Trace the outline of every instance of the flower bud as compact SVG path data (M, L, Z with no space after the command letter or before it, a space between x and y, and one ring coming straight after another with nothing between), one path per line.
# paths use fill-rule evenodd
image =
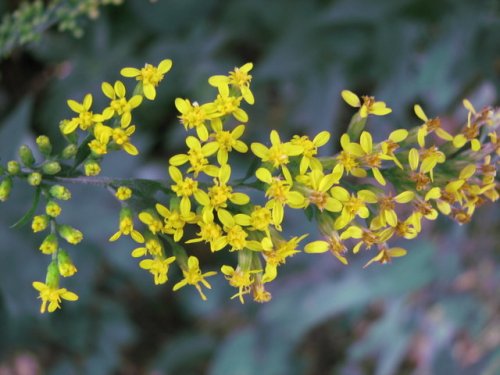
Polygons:
M64 277L69 277L73 275L77 272L77 270L71 259L65 250L61 249L59 249L57 257L58 267L60 275Z
M22 145L19 149L19 156L23 165L29 167L33 165L35 161L33 154L30 148L26 145Z
M71 244L78 244L83 238L83 233L78 230L68 225L60 225L58 228L58 232L61 237Z
M41 174L37 172L34 172L29 175L28 175L27 179L28 183L32 186L39 186L42 180L42 176Z
M61 171L61 167L59 163L55 161L51 161L46 163L42 166L43 173L50 175L54 175L60 172Z
M99 164L96 160L90 160L86 162L85 161L84 168L86 177L87 176L95 176L101 173L101 168Z
M49 265L47 269L46 280L45 284L50 288L53 289L58 289L59 285L59 281L60 277L58 267L56 261L52 261Z
M61 185L54 185L50 188L49 192L51 196L57 199L62 200L69 200L71 197L71 192L65 187Z
M52 146L50 140L47 136L43 135L39 135L41 136L37 137L36 142L40 151L43 155L48 156L51 154L52 150Z
M78 149L77 145L74 144L70 144L63 149L62 153L62 157L65 159L70 159L74 157L77 153Z
M44 254L48 255L52 254L57 250L58 246L58 242L57 237L55 233L51 233L44 239L39 248L40 251Z
M115 194L115 195L119 200L124 201L130 199L132 195L132 190L129 188L124 186L120 186L117 190Z
M32 224L32 231L36 233L42 231L46 229L49 223L49 217L46 215L38 215L33 217Z
M17 175L20 171L20 165L17 161L13 160L12 160L7 163L7 170L10 175Z
M45 209L47 215L54 218L60 215L61 212L61 208L58 203L52 200L51 200L47 202Z
M0 201L3 202L7 200L9 196L12 189L12 179L9 177L6 178L0 182Z

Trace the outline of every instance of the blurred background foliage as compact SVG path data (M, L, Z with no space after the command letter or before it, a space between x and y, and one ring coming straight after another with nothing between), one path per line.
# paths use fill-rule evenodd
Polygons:
M80 301L51 316L38 315L39 302L30 282L44 276L46 259L37 249L41 238L30 233L30 228L8 229L30 205L32 190L18 183L11 199L0 207L0 374L126 374L239 375L500 374L500 316L498 253L500 246L498 204L480 208L471 223L461 226L443 219L427 226L425 238L406 244L410 254L390 265L360 269L368 254L346 267L327 254L315 256L298 254L286 265L272 288L273 300L265 306L228 300L232 292L220 276L205 303L191 289L174 294L169 286L155 287L150 277L129 254L134 244L125 240L111 244L106 240L116 229L119 206L107 192L91 187L72 187L74 199L65 205L63 220L85 232L85 241L70 250L80 272L64 285L80 294ZM360 94L374 94L395 109L392 116L370 123L370 130L382 140L392 128L418 125L411 108L418 101L430 116L441 114L446 127L453 132L465 118L459 102L466 96L478 107L498 103L500 83L500 6L497 0L315 0L307 1L219 0L126 0L122 6L102 8L99 19L81 21L84 35L78 39L51 26L36 43L18 48L0 62L0 156L3 161L13 158L20 143L32 143L35 134L49 134L57 145L59 120L70 116L65 99L81 100L87 91L104 104L100 89L101 81L115 82L122 67L155 63L171 57L175 65L160 88L156 102L142 105L137 121L140 158L119 155L108 158L103 167L104 176L165 178L168 156L182 150L182 130L172 101L179 96L201 101L211 97L213 90L207 83L208 76L225 72L248 61L254 61L253 81L256 103L250 110L247 140L265 140L270 129L278 129L282 134L303 133L311 135L327 128L334 135L327 151L333 153L353 111L341 102L339 92L346 87ZM310 240L318 233L300 217L291 217L287 223L287 234L311 233ZM212 270L221 265L207 251L199 248L200 257ZM0 2L0 11L6 14L19 6L18 0Z

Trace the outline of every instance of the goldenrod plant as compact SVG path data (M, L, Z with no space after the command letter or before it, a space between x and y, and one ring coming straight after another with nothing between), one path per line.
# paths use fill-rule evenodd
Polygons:
M36 142L41 159L36 160L33 151L24 144L19 150L19 161L10 161L0 168L0 200L5 201L18 183L27 182L35 191L33 206L15 226L31 222L33 232L41 235L40 252L49 257L45 281L34 281L33 286L40 294L42 312L52 312L61 307L62 300L75 301L79 296L63 287L62 279L76 275L77 267L72 263L70 246L83 241L83 232L59 220L64 200L71 199L70 184L94 185L109 190L120 205L116 233L110 233L109 242L128 236L138 244L130 255L138 260L138 266L152 275L154 284L161 285L169 283L169 268L179 267L182 277L170 282L174 291L193 285L203 300L207 300L211 280L219 271L207 269L187 244L201 242L209 253L226 253L219 272L236 291L233 297L244 303L249 297L257 302L268 302L272 297L267 287L278 275L279 268L298 252L314 254L328 252L344 265L361 250L371 252L371 258L366 265L390 263L393 259L406 255L407 249L390 243L397 239L414 240L423 230L423 222L444 215L461 224L467 223L478 207L499 200L499 185L496 174L500 153L499 133L500 109L490 107L477 109L467 99L462 102L468 113L460 133L451 134L443 128L439 117L430 118L419 104L414 105L415 122L411 127L394 130L383 139L375 140L368 123L371 116L387 116L393 111L385 102L344 90L340 94L346 103L356 110L345 133L340 138L341 151L337 155L321 156L320 149L333 140L328 131L286 139L273 129L266 143L249 142L245 137L246 124L251 121L244 107L256 101L251 90L253 64L249 62L225 75L214 75L207 80L213 88L213 101L202 103L186 98L175 99L179 123L185 130L186 151L168 159L169 181L101 177L101 163L110 153L121 152L124 158L137 155L140 151L133 143L134 134L141 129L134 121L133 112L145 102L157 99L156 89L173 66L171 59L165 59L157 65L146 64L141 68L125 67L120 72L129 81L103 82L100 89L109 102L106 108L94 109L92 94L66 101L71 115L60 122L60 131L67 144L63 149L55 151L48 136L40 135ZM317 225L323 238L312 238L309 233L286 234L287 216L291 210L298 210ZM249 170L244 178L236 178L232 161L235 153L248 155Z
M37 0L29 2L27 1L22 1L20 7L13 12L2 17L0 25L0 57L6 57L16 48L32 42L38 41L44 31L55 25L57 26L58 31L65 32L69 32L75 37L81 37L84 32L81 21L81 17L85 16L90 19L96 19L99 15L99 8L105 5L119 5L123 3L123 0L58 0L46 1Z

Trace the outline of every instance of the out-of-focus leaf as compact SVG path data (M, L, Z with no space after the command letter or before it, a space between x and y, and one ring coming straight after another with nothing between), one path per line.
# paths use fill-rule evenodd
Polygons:
M326 319L352 308L359 307L379 299L396 295L401 296L423 286L435 277L435 273L431 258L434 250L429 243L409 252L409 255L386 267L375 267L362 273L352 268L340 279L319 281L316 277L310 281L315 286L307 285L307 279L303 278L299 287L288 283L286 290L279 290L279 300L263 307L257 323L242 332L243 338L231 337L217 354L215 364L229 362L232 348L231 342L242 342L249 346L254 340L258 342L247 355L259 356L258 373L264 375L278 375L284 373L292 374L294 361L291 354L295 346L306 332ZM391 368L398 358L388 357L382 368ZM249 335L254 329L256 334Z
M388 310L371 328L367 335L348 349L353 359L359 360L369 355L375 357L377 365L376 372L377 375L390 375L395 373L406 353L411 336L412 327L406 321L410 315L403 303L399 302L391 305Z
M177 373L181 372L185 375L189 370L193 371L202 364L213 351L216 343L213 337L203 333L193 333L189 334L180 335L173 340L169 341L163 348L159 350L156 360L152 363L151 367L153 371L159 371L162 373Z
M33 103L32 97L28 96L15 108L13 110L3 122L0 127L0 159L4 162L3 158L13 158L25 135L30 123L32 113Z
M11 229L19 228L19 227L23 226L32 218L37 207L39 202L41 190L38 186L35 190L35 194L33 200L32 206L30 208L20 219L10 226Z
M226 340L218 349L218 354L209 371L209 375L251 375L260 374L259 369L259 358L256 349L258 343L255 331L250 328L247 328L237 332Z

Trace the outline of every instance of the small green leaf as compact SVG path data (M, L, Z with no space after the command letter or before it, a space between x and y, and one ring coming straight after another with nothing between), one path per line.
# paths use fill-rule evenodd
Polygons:
M92 140L93 136L93 135L89 134L84 140L78 148L78 150L75 159L75 163L73 169L75 169L87 158L90 153L90 149L88 145L88 143Z
M32 217L38 205L40 197L41 190L38 186L35 191L35 195L32 206L31 207L17 222L10 226L10 228L17 228L22 226L26 224Z

